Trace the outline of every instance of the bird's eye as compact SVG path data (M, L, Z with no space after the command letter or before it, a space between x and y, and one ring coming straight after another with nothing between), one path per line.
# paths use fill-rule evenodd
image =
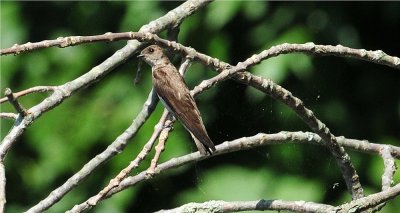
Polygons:
M154 49L150 47L149 50L150 53L153 53L154 51Z

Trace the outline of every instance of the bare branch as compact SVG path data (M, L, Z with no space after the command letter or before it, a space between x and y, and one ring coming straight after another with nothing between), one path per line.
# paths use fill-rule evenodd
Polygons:
M270 200L244 201L210 201L203 203L192 203L186 204L174 209L158 211L158 213L193 212L201 211L204 212L232 212L258 210L268 210L281 211L283 210L296 212L319 213L338 213L359 212L378 205L400 194L400 184L397 185L382 192L381 192L343 204L337 207L312 202L298 201Z
M6 88L4 94L5 92L5 97L6 95L9 102L10 102L18 113L24 116L28 115L28 113L26 109L20 104L14 95L10 88Z
M237 151L252 149L257 147L269 145L276 145L288 143L310 144L317 145L323 145L321 137L314 133L308 132L280 132L275 134L266 134L262 133L249 137L240 138L232 141L226 142L216 146L217 150L212 156L203 156L199 154L199 152L192 153L184 156L172 159L164 163L158 165L152 178L163 172L191 163L219 155ZM363 152L379 155L379 151L376 147L382 148L384 145L371 143L354 139L347 139L343 137L336 138L341 145L359 152L358 147L368 147L361 150ZM134 176L128 177L121 182L119 186L111 190L107 197L109 197L116 193L145 180L149 178L144 171ZM395 146L395 152L400 155L400 148Z
M44 92L53 91L57 88L53 86L37 86L19 92L13 93L14 97L17 98L24 96L28 94L39 92ZM9 99L6 97L0 99L0 103L3 103L7 101Z
M265 55L265 59L283 54L296 53L303 53L318 56L332 56L345 57L362 60L392 67L400 70L400 58L393 56L387 54L381 50L372 51L363 49L356 49L347 47L340 45L333 46L331 45L317 45L311 42L303 44L290 44L286 43L274 46L262 52L261 54ZM33 43L29 42L21 45L14 45L13 47L2 49L0 51L0 55L15 54L19 54L23 52L56 46L62 48L75 45L94 42L127 40L136 39L140 41L149 41L167 47L171 47L179 51L184 51L187 55L187 50L178 48L180 45L173 41L174 39L167 40L159 38L157 35L149 33L132 32L112 33L109 32L102 35L86 36L71 36L63 38L58 38L55 40L49 40ZM253 64L259 63L258 61Z
M383 159L384 163L384 172L382 176L382 191L384 191L390 188L393 183L393 177L397 168L395 161L392 155L392 151L393 153L391 146L384 146L381 150L380 154Z
M14 113L0 113L0 118L11 119L16 120L18 116L18 114Z
M334 212L335 208L334 206L316 203L312 202L298 201L272 200L263 200L249 201L210 201L202 203L189 203L173 209L157 211L157 213L169 213L192 212L229 212L250 211L254 210L263 211L267 210L282 211L305 212L309 213Z
M150 167L147 170L148 175L152 175L154 172L157 165L162 152L164 151L166 142L168 138L169 134L170 130L171 132L173 122L171 120L167 120L164 125L165 125L159 136L159 141L156 147L155 148L155 154L152 160L151 161ZM166 112L168 116L168 112L165 108L164 114Z
M368 209L375 207L389 200L394 198L399 195L400 195L400 184L398 184L393 187L387 189L387 190L380 192L361 198L358 199L342 205L337 208L341 211L337 211L339 212L345 213L350 212L361 212Z
M388 55L380 50L372 51L368 51L364 49L355 49L339 45L335 46L329 45L318 45L311 43L299 44L290 44L286 43L274 46L262 52L247 59L245 63L251 64L253 66L266 59L284 54L295 53L303 53L318 56L331 56L346 57L388 66L393 68L400 69L400 58ZM172 48L177 52L181 54L193 56L207 65L215 68L218 67L220 72L221 70L228 69L229 65L217 59L195 51L194 48L186 47L178 43L160 38L156 35L148 33L143 34L131 32L134 34L131 36L141 41L148 41L168 48Z
M78 36L60 37L54 40L45 40L40 42L36 42L32 43L30 42L20 45L16 44L9 48L1 49L0 51L0 55L5 55L12 54L17 55L21 53L28 52L35 50L52 47L58 47L63 48L80 44L99 42L107 41L109 42L123 40L128 40L133 39L129 35L129 33L106 33L102 35L86 36Z
M6 184L5 169L4 162L2 161L0 161L0 212L4 212L4 207L6 203L6 192L5 194L6 189L5 188Z

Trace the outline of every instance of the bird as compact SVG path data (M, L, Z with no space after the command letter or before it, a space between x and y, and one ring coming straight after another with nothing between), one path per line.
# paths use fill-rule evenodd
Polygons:
M153 86L159 98L163 104L172 115L180 121L187 131L189 131L201 155L211 155L216 150L214 144L208 135L200 114L200 112L193 97L191 96L190 91L182 76L163 51L163 49L157 45L150 45L141 51L138 57L152 67L152 78Z

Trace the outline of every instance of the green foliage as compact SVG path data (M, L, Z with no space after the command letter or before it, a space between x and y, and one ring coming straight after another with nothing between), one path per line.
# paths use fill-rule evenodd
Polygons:
M217 1L214 3L209 5L208 8L206 16L206 23L211 30L218 30L220 29L230 21L234 16L239 9L240 11L240 7L242 3L243 2L237 1L232 1L228 3L221 1Z

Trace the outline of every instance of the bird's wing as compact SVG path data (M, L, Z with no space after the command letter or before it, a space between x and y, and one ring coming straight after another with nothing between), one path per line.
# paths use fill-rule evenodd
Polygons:
M193 98L190 94L190 92L187 86L184 81L183 77L177 72L176 68L171 65L157 68L154 69L153 74L154 87L159 96L164 102L173 112L174 116L177 117L186 129L190 131L197 139L207 147L214 151L215 147L208 135L201 119L200 113Z

